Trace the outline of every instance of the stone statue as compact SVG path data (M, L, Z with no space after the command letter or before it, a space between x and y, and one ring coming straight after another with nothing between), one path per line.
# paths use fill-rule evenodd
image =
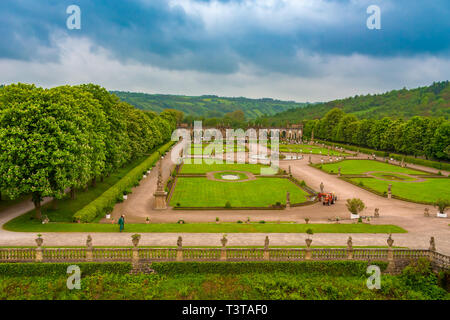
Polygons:
M435 241L434 237L431 237L430 240L430 245L429 250L432 251L436 251Z
M225 247L228 241L226 237L226 235L223 235L222 239L221 240L222 247Z
M338 176L341 176L341 167L338 167Z
M347 244L348 249L352 249L352 239L351 235L348 239Z
M182 238L183 237L179 236L177 241L177 245L178 249L181 249L182 247Z
M289 164L289 170L288 168L289 172L289 175L292 175L291 170L291 166Z
M379 217L379 208L375 208L374 213L374 217L377 218Z
M89 234L87 237L86 243L86 247L88 248L92 248L92 238Z
M321 193L325 192L324 191L324 186L323 182L321 182L320 187Z
M269 238L270 237L266 236L264 246L264 250L268 250L269 244Z
M430 208L425 208L424 211L424 215L425 217L429 217L430 216L429 209Z
M388 192L391 193L392 184L388 184Z
M312 163L311 159L311 155L309 155L309 163L311 164Z

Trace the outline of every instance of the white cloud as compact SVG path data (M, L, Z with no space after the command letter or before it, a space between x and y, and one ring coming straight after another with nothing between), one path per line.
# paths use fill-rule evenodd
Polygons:
M266 72L253 65L241 65L237 72L229 74L218 74L188 70L168 70L134 61L119 62L105 48L97 47L88 39L75 39L60 35L52 39L59 52L58 62L23 61L7 59L0 59L0 83L13 83L17 82L34 83L39 86L48 87L66 84L95 83L103 86L110 90L123 90L153 93L182 94L192 95L213 94L224 96L242 96L254 98L267 97L300 101L326 101L358 94L377 93L400 88L427 85L434 81L447 80L450 73L450 59L427 56L408 58L374 58L361 55L343 56L324 56L317 54L312 55L301 51L298 55L299 62L309 65L313 70L314 76L298 75L289 75L273 72Z

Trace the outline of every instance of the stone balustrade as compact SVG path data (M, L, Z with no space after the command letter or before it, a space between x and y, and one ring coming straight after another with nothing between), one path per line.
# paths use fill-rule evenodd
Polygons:
M227 248L225 239L221 239L222 246L215 248L183 248L181 236L178 239L176 248L151 248L138 246L139 240L134 239L133 247L127 248L98 248L92 247L92 238L85 247L75 248L50 248L42 247L42 237L35 248L0 248L0 263L17 262L98 262L129 261L135 264L143 262L162 261L299 261L314 260L319 261L334 260L385 261L389 262L388 270L405 265L410 261L420 258L427 258L431 260L433 267L437 270L450 269L450 257L435 251L434 238L430 239L430 249L408 249L391 247L394 241L390 235L387 248L354 248L350 237L345 248L310 248L311 239L306 240L307 248L281 248L269 247L269 240L267 236L263 248Z

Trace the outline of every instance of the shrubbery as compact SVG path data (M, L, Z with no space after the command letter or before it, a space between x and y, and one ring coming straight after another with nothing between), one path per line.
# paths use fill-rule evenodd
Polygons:
M112 211L116 203L123 198L124 191L129 190L133 187L138 185L140 180L142 179L142 172L152 166L159 158L160 153L162 154L172 146L173 142L169 142L157 150L148 158L138 166L132 170L118 182L93 201L74 214L74 221L87 222L93 222L95 219Z
M80 267L81 273L82 276L91 275L97 273L104 273L125 274L130 272L132 268L131 263L125 262L106 262L102 263L88 262L79 262L77 263L0 263L0 276L22 277L33 276L66 276L68 266L72 265L76 265Z
M158 273L171 275L180 274L203 273L226 274L257 273L266 273L283 272L291 274L300 274L304 273L313 274L325 274L339 276L344 275L361 276L366 275L366 270L369 263L362 261L317 261L279 262L272 261L268 262L156 262L152 263L152 268ZM381 270L385 270L387 266L387 262L375 262L373 261L369 264L375 264L380 266Z

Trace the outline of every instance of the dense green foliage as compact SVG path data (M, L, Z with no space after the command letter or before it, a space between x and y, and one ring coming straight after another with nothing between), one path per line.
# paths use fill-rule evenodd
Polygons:
M395 120L386 117L380 120L368 119L359 120L353 114L345 114L341 109L335 108L328 112L322 119L310 120L304 121L304 137L310 139L313 131L315 138L341 143L346 143L368 148L418 156L423 156L430 159L450 160L450 121L439 118L427 118L415 116L407 121L399 120Z
M74 220L82 222L93 222L95 219L112 211L115 204L123 199L124 191L138 185L143 176L143 173L150 169L156 162L167 150L174 142L169 142L160 148L147 159L132 170L124 177L100 196L80 210L74 214Z
M309 119L315 119L324 117L326 113L334 108L338 108L348 114L351 114L362 119L381 119L385 117L390 117L396 119L407 119L414 116L435 117L442 117L449 120L450 114L450 85L448 81L434 83L430 86L411 89L394 90L381 94L356 95L350 98L335 100L325 103L310 105L305 107L288 110L270 117L263 117L257 121L271 125L276 125L288 122L293 123Z
M62 198L67 189L75 190L108 175L133 159L140 156L169 139L177 122L172 112L163 112L158 116L153 113L140 111L107 92L104 88L90 84L77 86L64 86L48 89L38 88L33 85L21 84L11 84L0 89L0 190L13 199L25 194L31 194L36 207L36 216L40 218L40 203L44 197Z
M47 276L58 276L65 275L69 266L74 265L74 263L0 263L0 277L14 277ZM88 262L77 262L76 264L80 269L83 276L91 275L97 273L108 273L125 274L130 272L132 267L130 262L106 262L102 263Z
M46 299L57 300L61 299L112 300L135 299L139 300L160 299L201 299L284 300L288 299L301 300L306 299L313 300L326 299L330 300L383 299L424 299L429 300L444 299L448 300L450 296L444 289L438 286L438 279L429 269L429 263L423 268L407 268L400 276L382 275L380 290L371 290L366 287L367 274L365 274L366 262L329 261L325 262L289 262L285 263L269 262L241 263L155 263L151 265L160 273L147 275L132 275L114 271L88 274L82 270L81 290L67 290L67 275L62 268L60 274L43 272L38 276L16 276L14 273L8 276L0 274L0 299ZM386 263L377 263L384 270Z
M157 273L162 274L175 275L173 274L204 273L229 274L256 273L269 273L280 272L292 274L326 274L336 276L350 275L353 276L360 276L365 275L368 263L364 261L297 261L293 262L289 261L272 261L270 262L156 262L152 263L152 267ZM379 265L381 270L385 270L387 266L387 262L377 262L373 261L369 264Z
M295 108L302 107L308 104L289 101L284 101L269 99L250 99L241 97L237 98L229 98L214 96L202 96L198 97L186 96L151 94L127 92L113 91L120 99L133 105L139 109L160 112L168 108L179 110L184 112L188 117L197 118L220 118L233 111L242 110L246 118L253 119L265 114L270 115L290 109Z

